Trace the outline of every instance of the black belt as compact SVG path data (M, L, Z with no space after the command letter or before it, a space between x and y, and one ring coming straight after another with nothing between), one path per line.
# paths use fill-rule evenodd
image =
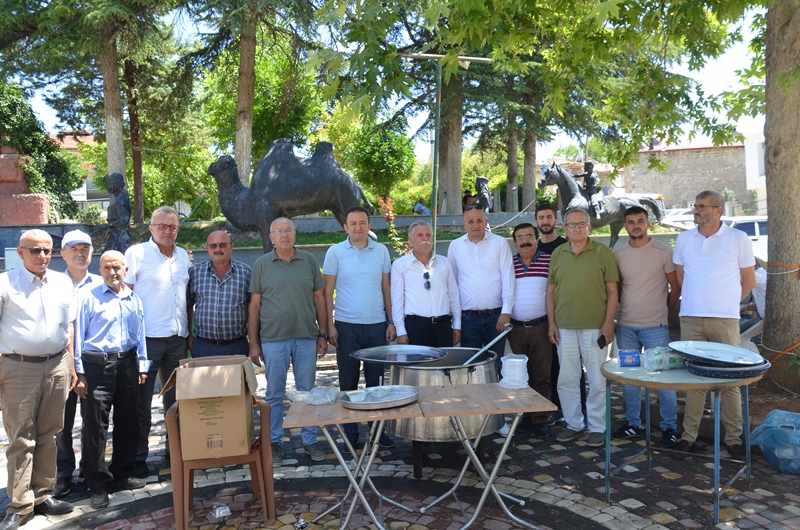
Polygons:
M81 353L81 358L84 363L87 363L99 365L105 365L109 360L122 359L136 352L136 347L125 351L103 352L85 351Z
M494 308L496 309L476 310L462 310L462 315L466 314L466 315L482 317L486 317L500 314L502 308Z
M435 324L441 322L451 322L451 315L448 314L446 315L431 317L425 317L417 315L406 315L404 320L408 320Z
M242 337L228 340L213 340L200 337L196 337L196 339L211 344L218 346L223 346L232 344L246 339L246 337Z
M531 327L547 322L547 315L534 319L525 321L519 321L512 318L511 321L515 326Z
M25 362L36 363L40 363L48 361L61 356L65 353L65 349L60 350L62 351L56 353L40 356L35 356L23 355L12 353L3 353L1 356L10 360Z

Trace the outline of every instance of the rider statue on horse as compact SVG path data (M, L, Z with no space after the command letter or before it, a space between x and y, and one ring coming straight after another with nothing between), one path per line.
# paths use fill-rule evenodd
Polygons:
M604 195L602 189L599 185L599 176L594 170L594 164L591 160L584 163L584 173L580 175L575 175L576 180L583 177L584 186L581 191L589 204L593 214L596 219L600 219L602 210L604 203L603 199Z

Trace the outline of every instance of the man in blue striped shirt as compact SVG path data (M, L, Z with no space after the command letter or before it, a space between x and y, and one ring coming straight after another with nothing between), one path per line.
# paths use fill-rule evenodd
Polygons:
M78 383L75 390L84 402L81 411L83 422L82 434L83 468L85 481L92 493L91 506L99 510L108 506L108 490L112 480L124 489L144 488L145 480L133 477L139 432L137 404L140 385L145 383L150 363L147 358L142 300L123 282L127 269L124 256L118 251L107 251L101 256L100 271L105 283L94 288L80 291L75 331L75 368L78 374ZM105 468L105 452L107 441L110 410L114 406L114 439L112 459L109 469Z
M228 233L222 230L213 232L208 236L206 248L210 259L193 265L189 269L189 280L187 296L187 309L189 328L188 345L193 358L224 355L249 355L249 347L247 332L248 307L250 299L249 287L252 275L252 269L244 263L230 259L234 246ZM195 329L192 333L192 321L195 325Z

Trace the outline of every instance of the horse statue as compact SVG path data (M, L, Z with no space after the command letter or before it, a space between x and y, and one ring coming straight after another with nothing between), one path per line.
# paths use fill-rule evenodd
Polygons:
M629 207L640 206L650 209L660 224L663 217L659 204L654 200L647 197L635 197L627 195L620 196L605 196L604 205L600 212L599 219L590 214L592 228L598 228L610 224L611 230L610 248L613 248L619 238L619 234L624 225L624 213ZM564 205L561 213L564 217L567 211L575 208L579 208L589 212L589 205L573 175L567 170L554 162L547 166L543 179L539 183L540 188L550 185L557 185L561 199Z

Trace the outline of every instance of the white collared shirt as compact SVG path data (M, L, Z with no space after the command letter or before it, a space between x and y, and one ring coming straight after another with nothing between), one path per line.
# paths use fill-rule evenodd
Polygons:
M754 266L755 262L751 242L745 233L723 224L719 230L709 237L705 237L695 228L678 235L673 255L673 263L684 267L680 316L715 318L739 318L739 304L741 300L741 269Z
M427 268L411 253L398 259L393 263L391 273L391 290L393 318L398 336L407 334L404 322L406 315L415 315L425 317L436 317L450 314L452 318L452 329L461 330L461 311L458 286L448 260L442 255L432 255ZM431 289L425 289L424 275L427 271Z
M477 243L470 241L467 234L453 241L448 250L448 258L458 284L462 311L467 310L484 310L501 308L501 313L510 314L515 301L514 290L515 277L511 251L508 241L504 238L486 231L485 237Z
M190 262L187 251L175 246L171 258L163 255L152 238L147 242L132 246L126 251L125 256L128 272L124 281L129 284L143 302L145 325L147 337L160 338L175 336L188 337L188 323L186 297Z
M27 270L23 265L6 273L0 275L0 352L36 356L48 355L59 352L69 344L69 324L75 320L77 312L77 302L76 291L70 278L59 272L47 270L41 279Z

